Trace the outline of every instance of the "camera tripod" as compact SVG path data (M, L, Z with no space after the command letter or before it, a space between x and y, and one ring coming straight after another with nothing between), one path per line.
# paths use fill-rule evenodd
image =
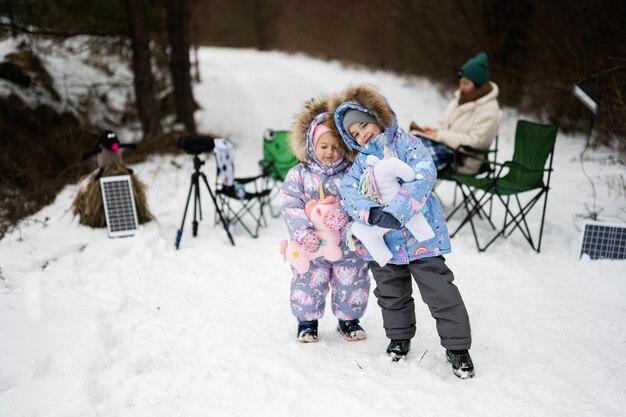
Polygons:
M194 237L197 236L198 222L198 215L201 221L202 219L202 214L200 194L200 183L199 179L201 178L206 186L212 199L217 213L232 245L235 245L233 238L229 230L229 224L226 222L222 212L218 206L215 195L211 189L204 173L200 171L200 167L205 164L196 154L194 157L194 172L191 177L191 182L181 225L177 232L175 245L177 250L179 248L191 195L194 194L194 209L193 207L194 216L192 224L192 233Z

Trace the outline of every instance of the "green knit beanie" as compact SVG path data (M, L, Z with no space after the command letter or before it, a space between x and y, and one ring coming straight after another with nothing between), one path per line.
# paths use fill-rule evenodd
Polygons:
M479 87L485 84L489 81L489 76L488 59L485 52L481 52L474 57L468 60L459 70L459 76L467 78L471 81L478 87Z

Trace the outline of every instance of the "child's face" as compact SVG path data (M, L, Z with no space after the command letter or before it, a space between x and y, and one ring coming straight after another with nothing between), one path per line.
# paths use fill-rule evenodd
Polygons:
M360 147L364 146L377 136L382 133L382 129L378 124L374 123L366 123L363 122L359 123L355 123L350 126L350 133L354 138L357 142Z
M331 132L326 132L320 136L315 145L315 152L320 162L325 165L329 165L339 160L343 155L343 151L339 144L339 138Z

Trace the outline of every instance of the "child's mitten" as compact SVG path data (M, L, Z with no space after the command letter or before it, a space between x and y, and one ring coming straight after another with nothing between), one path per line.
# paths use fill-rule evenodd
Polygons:
M369 218L369 223L383 228L392 229L401 229L402 227L400 222L392 215L390 213L384 212L382 207L374 207L370 209Z

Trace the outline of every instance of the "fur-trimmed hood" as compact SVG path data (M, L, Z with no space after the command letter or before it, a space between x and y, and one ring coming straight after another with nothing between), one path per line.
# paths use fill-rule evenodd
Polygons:
M318 98L309 100L305 103L304 107L294 118L294 123L289 134L289 145L291 150L297 159L303 163L308 163L315 162L320 165L322 165L314 151L312 136L316 126L323 123L340 137L334 122L330 109L335 107L339 104L338 98L324 95ZM348 151L343 142L340 143L346 156L345 159L350 162L354 161L356 152Z
M289 145L291 150L299 161L305 163L310 162L313 156L310 151L309 147L311 146L309 135L317 124L322 123L327 119L332 119L328 117L330 98L326 96L322 96L316 99L311 99L306 102L303 109L295 117L294 123L289 134ZM317 121L312 127L312 122Z
M388 138L393 138L397 130L397 120L395 114L384 97L378 91L376 87L370 84L361 84L354 86L350 86L340 93L336 98L331 101L329 111L334 114L334 127L338 132L349 149L357 150L360 148L358 144L347 131L343 128L343 117L348 109L355 109L372 114L383 128L384 132Z

